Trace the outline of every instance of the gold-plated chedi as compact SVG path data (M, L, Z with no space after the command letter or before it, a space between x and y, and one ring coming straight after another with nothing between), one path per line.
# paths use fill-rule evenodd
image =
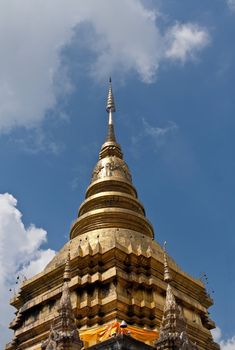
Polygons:
M42 272L23 283L17 295L10 302L16 309L16 316L9 326L14 330L14 340L5 347L9 350L20 349L24 350L55 349L79 349L83 346L87 348L103 340L99 335L113 325L118 328L123 319L131 329L130 336L142 336L143 342L157 349L171 349L171 344L175 342L185 349L213 350L219 348L213 341L210 330L215 327L208 314L208 309L213 303L201 281L191 277L180 269L157 242L153 240L154 234L153 227L146 217L144 208L138 198L136 190L133 185L129 169L123 158L122 150L115 137L113 118L115 107L111 83L110 84L106 109L109 116L107 137L101 148L98 161L92 174L91 182L87 189L85 199L79 209L77 219L72 226L70 233L70 239ZM64 268L70 250L69 271Z

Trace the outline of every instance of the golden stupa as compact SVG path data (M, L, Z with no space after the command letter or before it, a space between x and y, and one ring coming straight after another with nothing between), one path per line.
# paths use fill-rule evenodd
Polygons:
M106 111L107 110L109 117L107 138L101 148L98 161L93 171L91 182L87 189L85 199L79 209L77 218L70 231L70 239L41 273L23 282L17 295L10 302L16 309L16 316L9 326L14 330L14 339L6 346L6 350L73 349L89 348L100 349L109 349L113 347L103 347L99 345L109 337L116 337L120 330L129 329L126 335L128 343L130 336L142 342L142 349L171 349L170 345L163 345L167 334L176 334L178 324L184 327L181 335L187 333L191 343L199 350L209 350L218 349L218 345L214 343L210 331L216 325L209 318L208 309L213 303L202 282L193 278L181 270L154 238L153 227L146 217L144 208L138 198L136 190L133 185L129 169L123 158L122 150L115 137L113 118L115 104L110 81ZM75 339L73 345L56 345L56 338L54 329L65 337ZM126 349L136 348L127 344ZM182 349L190 349L195 347L182 347Z

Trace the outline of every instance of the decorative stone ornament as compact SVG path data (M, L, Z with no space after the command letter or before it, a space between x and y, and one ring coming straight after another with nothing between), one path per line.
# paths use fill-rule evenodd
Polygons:
M167 286L166 297L161 327L160 330L160 336L155 345L156 350L198 350L197 346L191 342L188 336L186 328L186 322L181 309L177 303L171 285L172 279L170 271L168 264L167 256L165 247L166 243L164 245L164 281L168 282Z
M70 294L69 285L69 281L71 280L70 265L70 253L68 256L65 266L64 274L63 281L64 279L62 294L58 308L58 315L53 321L49 335L48 339L42 343L42 350L79 350L83 347L83 343L81 340L77 329L76 322L72 309Z

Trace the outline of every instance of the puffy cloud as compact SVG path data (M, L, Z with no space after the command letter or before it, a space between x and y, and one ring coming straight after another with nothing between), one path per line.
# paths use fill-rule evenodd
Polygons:
M0 194L0 263L1 267L0 272L0 307L1 311L0 316L0 331L1 335L0 342L0 348L4 348L5 343L9 340L10 332L8 329L8 324L13 318L14 309L9 304L9 299L17 286L16 284L17 276L24 276L29 277L41 271L50 260L51 260L55 253L52 249L42 249L41 245L46 242L46 238L47 234L45 230L31 225L27 228L24 225L22 221L22 214L17 208L17 201L11 194Z
M221 340L220 343L221 350L235 350L235 336L232 337L232 338L225 340L227 341Z
M196 53L200 50L204 48L209 42L209 34L205 29L201 28L196 25L188 23L190 24L176 24L168 31L167 36L169 48L166 51L166 57L172 59L178 59L184 63L187 59L194 58Z
M62 45L69 40L71 33L71 28L77 23L75 13L73 16L71 6L65 6L65 1L58 1L58 7L55 1L35 1L25 0L23 5L16 0L14 0L10 3L6 0L1 2L0 21L0 42L1 52L0 75L0 129L6 129L16 126L24 126L29 127L38 123L43 117L47 109L55 106L56 98L53 83L54 76L59 66L59 51Z
M194 56L195 52L204 47L208 39L208 34L198 26L189 25L177 25L170 29L167 36L160 33L158 25L158 18L154 9L146 8L142 0L124 0L116 1L104 0L96 1L88 0L84 1L80 0L24 0L24 5L17 0L2 0L0 15L0 45L1 51L0 74L0 131L8 131L17 126L31 127L40 124L49 109L55 108L58 97L71 91L72 83L68 78L66 69L61 61L61 49L70 43L73 37L79 42L79 31L74 30L84 23L88 23L93 29L93 45L87 44L86 49L92 50L95 55L94 62L89 68L89 73L97 79L106 79L111 71L118 70L123 74L129 72L136 72L144 82L152 82L155 78L160 63L167 58L185 60Z
M216 327L216 328L212 330L212 335L215 342L219 342L221 338L222 334L221 329L218 327Z
M221 350L235 350L235 336L233 336L233 337L225 341L223 339L220 343L220 346Z
M228 339L224 340L222 336L222 332L220 328L218 327L216 327L213 331L212 329L212 334L215 342L219 343L221 350L235 350L235 335L232 337Z
M117 69L124 73L131 71L135 71L144 82L151 82L154 78L163 53L163 44L161 35L156 24L156 15L154 10L148 10L139 0L131 1L122 0L118 2L106 1L102 1L103 6L99 6L96 10L96 15L90 19L94 27L97 38L100 38L95 47L97 58L92 68L93 75L102 79L107 76L107 73Z

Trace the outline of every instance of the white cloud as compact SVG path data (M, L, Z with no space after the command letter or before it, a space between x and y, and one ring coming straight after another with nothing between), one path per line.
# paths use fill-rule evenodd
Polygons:
M163 128L150 125L144 118L143 120L144 130L146 135L149 135L156 139L160 138L166 135L167 133L175 131L179 128L178 127L174 122L170 121L167 126Z
M166 57L172 59L177 59L183 62L183 63L190 58L193 59L198 51L204 48L209 42L209 35L207 31L203 28L201 28L196 25L188 23L189 24L177 24L172 27L168 32L166 37L167 37L169 47L166 52Z
M1 52L0 71L0 131L8 131L17 126L31 127L39 124L43 119L48 109L56 107L56 99L71 91L72 83L68 78L65 67L61 63L61 48L71 43L71 38L80 39L76 37L74 29L83 23L88 23L93 29L93 44L86 48L95 52L95 57L89 73L97 79L105 80L110 73L116 70L124 75L129 72L136 72L144 82L152 82L155 78L160 63L167 58L185 60L194 57L195 53L206 45L208 35L205 30L195 25L177 25L167 30L167 35L161 34L158 25L158 19L154 9L147 9L141 0L122 0L118 1L102 0L97 1L88 0L84 1L80 0L24 0L24 4L16 0L2 0L0 7L0 48Z
M220 346L221 350L235 350L235 334L234 336L230 338L225 340L223 339L221 329L218 327L216 327L213 331L212 329L212 334L215 342L217 342Z
M9 299L17 286L16 284L17 276L24 276L29 277L41 271L50 260L51 260L55 253L53 250L40 248L42 244L46 242L46 231L32 225L27 228L24 225L22 221L22 214L17 208L17 200L11 195L7 193L3 194L0 194L0 243L0 296L1 294L0 303L0 332L1 336L0 341L0 348L4 348L5 343L9 340L10 332L8 329L8 324L13 318L14 309L9 304Z
M172 121L169 121L167 125L164 127L154 126L150 124L149 123L144 117L142 120L143 126L142 131L138 134L132 137L132 143L135 145L142 141L146 139L146 137L150 138L153 143L154 143L155 149L156 150L157 150L165 144L167 139L168 135L175 133L178 129L178 128L177 124Z
M227 2L228 6L231 11L235 11L235 0L227 0Z
M5 0L1 1L0 20L0 44L1 52L0 75L0 129L6 129L16 126L24 126L28 127L33 126L39 122L44 116L47 109L55 106L56 98L53 83L54 76L60 65L59 56L59 50L69 39L71 35L71 30L78 21L76 13L73 13L76 1L70 1L70 6L67 6L68 1L45 1L47 0L37 1L25 0L23 4L16 0L9 1ZM63 85L67 87L66 80ZM78 17L82 19L82 14Z
M218 327L216 327L216 328L212 330L212 335L215 342L219 342L221 338L222 334L221 329Z
M223 341L220 341L220 344L221 350L235 350L235 336L233 336L233 337L225 341L221 340Z
M103 38L97 42L96 47L97 59L92 68L94 76L102 79L107 76L107 72L118 70L124 73L131 71L135 71L144 82L151 82L154 78L162 56L163 44L161 35L156 24L156 16L154 10L150 10L145 8L141 1L136 0L134 1L123 0L118 2L106 1L102 1L102 5L96 9L96 14L91 20L98 38Z

